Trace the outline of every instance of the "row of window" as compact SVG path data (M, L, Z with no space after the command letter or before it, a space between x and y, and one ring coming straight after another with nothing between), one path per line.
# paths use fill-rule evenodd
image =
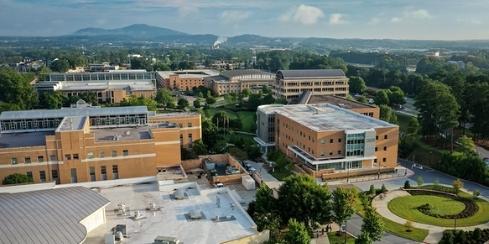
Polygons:
M93 152L88 152L87 155L87 159L93 159L95 156ZM112 150L111 155L111 157L116 157L118 156L118 152L116 150ZM122 151L122 156L129 156L129 151L125 149L125 150ZM103 151L102 150L99 154L99 158L104 158L105 156L105 152ZM68 153L66 156L65 154L65 160L67 155L69 157ZM71 160L69 158L67 160Z
M47 178L46 173L46 171L42 170L40 171L39 172L39 176L40 182L46 182ZM58 171L56 170L51 170L52 180L57 181L55 182L59 183L58 175ZM32 171L27 171L26 174L29 179L33 180L33 175Z
M100 166L100 180L106 180L108 179L107 174L107 170L106 166ZM118 165L112 165L112 180L119 179L119 174ZM89 170L90 181L96 181L96 172L95 167L90 167Z
M383 149L385 151L387 151L387 146L384 146ZM375 147L375 151L377 152L378 151L378 147Z

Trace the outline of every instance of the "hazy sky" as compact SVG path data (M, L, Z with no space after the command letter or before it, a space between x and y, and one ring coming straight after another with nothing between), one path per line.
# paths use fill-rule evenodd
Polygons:
M286 0L107 0L0 0L0 35L46 36L68 34L85 27L114 28L139 23L165 27L189 33L225 35L254 34L269 36L333 37L338 38L385 38L408 39L489 39L489 0L346 0L308 0L302 1Z

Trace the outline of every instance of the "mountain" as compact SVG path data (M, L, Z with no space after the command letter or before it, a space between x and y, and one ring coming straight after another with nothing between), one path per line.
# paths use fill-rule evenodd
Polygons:
M142 24L135 24L125 27L112 29L92 28L87 28L81 29L73 33L72 35L79 36L124 36L139 39L151 39L163 37L176 36L186 36L189 34L166 28L153 26Z

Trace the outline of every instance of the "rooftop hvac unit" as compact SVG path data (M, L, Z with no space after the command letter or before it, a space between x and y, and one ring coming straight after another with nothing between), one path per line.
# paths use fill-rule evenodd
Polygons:
M198 219L202 219L203 217L201 212L196 210L193 210L189 212L189 214L190 218L194 220Z

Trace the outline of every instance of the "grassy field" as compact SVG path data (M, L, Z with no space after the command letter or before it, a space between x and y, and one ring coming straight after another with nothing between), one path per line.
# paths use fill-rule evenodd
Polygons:
M345 243L345 233L340 233L342 234L338 236L336 232L330 232L328 233L329 243L332 244L341 244ZM356 239L346 233L347 244L354 244Z
M412 196L400 197L392 200L388 205L390 211L403 218L416 222L445 227L449 227L454 226L455 221L452 219L448 219L438 218L426 215L417 210L416 207L428 203L433 207L435 211L441 214L455 214L460 212L464 209L464 205L461 202L447 198L435 196L421 195ZM457 219L457 226L471 226L489 222L489 202L480 199L475 201L479 207L479 211L473 216L466 218Z
M425 239L428 234L428 230L416 228L411 228L411 230L409 230L403 225L392 221L381 216L380 217L384 225L384 229L385 231L397 236L411 240L419 242L423 242L424 238ZM364 216L364 210L360 200L361 199L357 199L355 207L356 212L361 216Z
M230 119L239 119L241 122L241 130L247 132L254 133L255 131L256 117L256 113L252 111L241 111L235 112L229 109L223 108L208 108L203 111L205 112L207 116L211 117L220 112L224 112L228 115Z

